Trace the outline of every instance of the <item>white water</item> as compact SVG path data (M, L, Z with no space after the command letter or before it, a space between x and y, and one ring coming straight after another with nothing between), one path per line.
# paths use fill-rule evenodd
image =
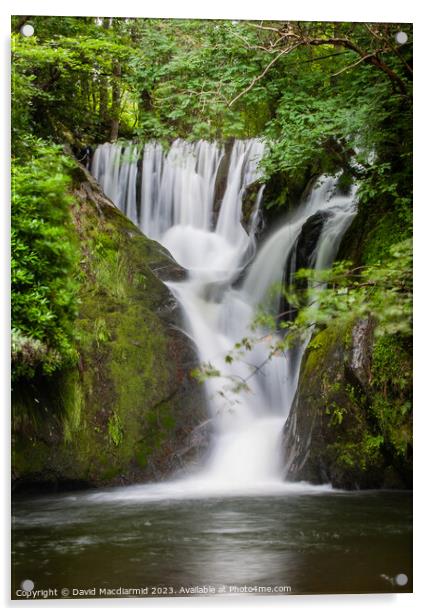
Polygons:
M166 483L162 491L196 493L261 493L287 489L282 480L281 435L296 388L301 358L305 346L267 361L269 348L274 339L268 332L253 332L261 341L241 357L229 364L224 360L238 341L251 335L249 326L259 305L263 304L276 315L278 310L279 298L267 299L272 286L282 283L286 260L294 250L303 225L312 215L321 210L329 212L309 265L323 269L331 265L342 237L355 214L354 195L342 196L336 193L336 178L321 178L309 197L283 225L268 238L256 256L255 234L263 188L259 191L247 231L242 220L242 200L246 187L259 178L258 164L263 154L264 144L258 139L235 142L231 155L227 184L219 211L214 213L214 194L217 171L224 154L219 145L202 141L192 144L177 139L166 154L158 143L148 143L143 148L133 145L104 144L96 149L91 170L109 197L149 236L159 241L189 273L187 281L167 283L183 307L185 328L197 345L201 362L209 363L223 375L208 379L206 385L209 406L215 430L212 449L204 468L180 482ZM142 159L139 204L137 198L138 158ZM232 284L250 263L241 286Z

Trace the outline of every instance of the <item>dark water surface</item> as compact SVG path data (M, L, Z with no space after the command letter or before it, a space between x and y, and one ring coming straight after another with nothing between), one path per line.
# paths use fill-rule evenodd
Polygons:
M312 593L412 592L412 493L391 491L290 493L275 495L234 497L178 498L157 500L109 498L109 494L119 494L110 490L78 492L41 497L17 497L13 504L13 567L12 594L14 598L23 580L33 580L35 589L67 589L72 597L75 589L95 590L99 597L99 588L148 588L148 594L184 594L197 586L214 585L216 593L235 592L230 586L249 586L253 592L266 592L262 587L271 586L270 591L299 594Z

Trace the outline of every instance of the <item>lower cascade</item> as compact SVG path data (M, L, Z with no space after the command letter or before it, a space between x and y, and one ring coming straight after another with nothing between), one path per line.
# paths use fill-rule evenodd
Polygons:
M259 163L264 153L265 145L261 139L236 140L228 153L221 144L202 141L191 143L177 139L166 153L160 144L152 142L141 146L134 144L103 144L96 149L92 163L92 172L107 195L145 234L161 243L188 273L185 280L166 283L182 306L185 332L195 341L201 363L210 365L221 375L207 379L205 385L213 430L213 444L204 465L179 482L170 482L172 495L205 491L242 493L284 489L281 444L282 431L296 390L301 360L306 344L268 360L269 348L275 336L263 330L251 333L250 325L261 305L275 316L279 312L280 300L269 292L297 269L296 251L303 227L312 216L322 213L322 223L314 248L308 256L307 268L325 269L332 264L343 236L356 212L354 187L347 195L338 189L336 177L323 176L317 181L307 197L279 228L272 232L258 250L256 242L264 184L260 187L253 207L243 211L243 200L247 187L260 179ZM260 341L238 359L225 360L240 340L252 336ZM163 488L159 484L145 489L156 497ZM222 167L227 170L225 187L221 199L219 185L223 180Z

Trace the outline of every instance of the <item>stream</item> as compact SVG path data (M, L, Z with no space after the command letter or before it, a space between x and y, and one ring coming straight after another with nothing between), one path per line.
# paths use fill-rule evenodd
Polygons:
M236 140L229 156L225 190L216 204L218 173L226 152L217 143L175 141L167 153L157 144L104 144L96 149L91 170L107 195L145 234L161 243L188 272L187 280L166 283L182 308L185 332L195 341L201 363L209 364L220 375L205 382L208 410L214 429L210 452L200 468L179 479L162 483L41 496L16 496L13 507L13 588L19 588L23 580L32 580L37 588L67 588L71 596L99 596L100 588L116 589L147 588L147 595L313 593L412 592L412 497L410 492L387 491L343 492L330 487L284 482L281 435L296 390L301 360L306 344L265 360L278 335L250 325L261 306L274 317L280 309L279 286L287 275L296 272L298 242L304 225L315 215L321 216L321 229L307 260L308 267L323 269L331 266L342 238L356 212L355 187L345 193L338 188L338 178L323 176L315 183L305 200L257 247L263 186L258 189L246 217L241 208L248 187L261 177L258 164L266 148L260 139ZM224 360L239 340L254 336L260 341L228 363Z
M148 587L149 595L187 595L186 589L213 584L216 594L235 594L238 590L229 588L248 586L256 594L260 587L269 587L278 594L389 592L412 592L412 536L411 493L397 491L346 492L298 486L284 492L255 495L188 495L184 488L166 485L133 487L63 494L34 498L17 498L14 507L13 557L14 561L14 589L25 579L35 580L36 588L56 588L83 589ZM409 578L405 585L396 584L401 573Z

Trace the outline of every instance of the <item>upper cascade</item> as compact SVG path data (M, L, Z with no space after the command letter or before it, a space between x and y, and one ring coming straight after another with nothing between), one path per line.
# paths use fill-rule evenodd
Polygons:
M215 142L200 141L193 143L180 139L175 140L166 152L158 142L150 142L140 146L135 144L105 143L96 149L92 163L92 173L101 185L106 195L149 237L161 241L167 230L174 226L190 226L203 231L214 231L217 227L217 234L231 241L237 241L236 233L240 232L241 212L241 198L247 186L261 177L258 166L264 152L264 143L260 138L245 140L235 140L229 159L226 187L218 215L214 217L214 202L216 181L221 161L228 153L223 145Z
M336 255L341 238L355 214L354 189L347 194L338 189L337 178L322 176L308 196L277 230L270 234L256 256L255 234L264 185L258 191L253 210L244 227L242 207L245 188L262 177L258 166L266 147L261 139L235 140L228 152L220 144L201 141L193 143L177 139L166 153L155 141L139 146L135 144L105 144L97 147L91 169L107 195L145 234L161 243L188 272L187 280L166 283L182 305L185 329L196 345L201 362L213 366L219 376L208 380L205 384L215 436L206 468L202 469L201 478L220 485L257 485L270 481L281 482L280 435L296 390L300 364L305 345L282 354L273 354L268 362L271 343L279 335L262 330L252 330L251 325L260 306L265 305L273 315L278 315L280 294L270 292L284 281L287 266L289 276L295 272L297 244L307 221L320 212L324 212L318 236L307 259L307 266L319 269L329 267ZM240 340L256 337L257 344L227 364L226 359ZM244 275L241 286L232 284L242 271Z

